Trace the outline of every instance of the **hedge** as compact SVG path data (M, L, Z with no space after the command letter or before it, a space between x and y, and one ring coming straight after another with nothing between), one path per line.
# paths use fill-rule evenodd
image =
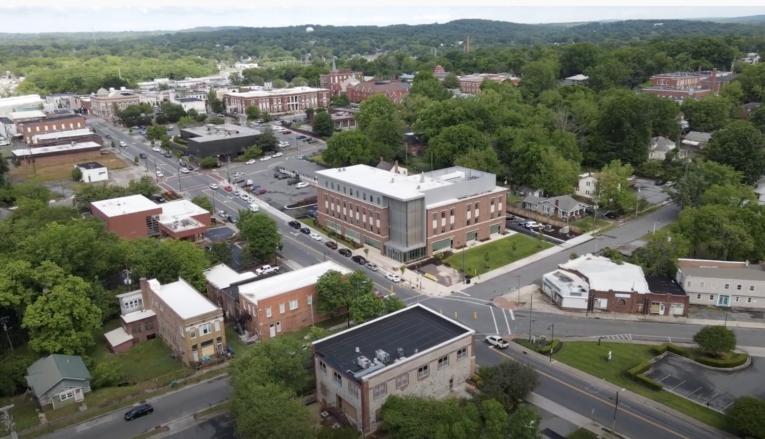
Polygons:
M554 339L551 343L542 347L538 348L537 352L544 355L549 355L552 348L553 355L554 354L559 351L560 340L558 339Z
M701 357L695 360L704 365L712 367L723 368L732 368L736 367L741 366L746 363L749 357L748 354L742 353L732 353L730 357L731 358L721 359L706 357Z
M173 137L173 142L183 145L188 145L188 141L187 140L180 137L180 136L177 135Z
M654 349L654 353L657 355L660 355L668 351L674 354L682 356L687 358L691 356L685 349L679 346L669 343L665 343Z
M626 371L627 375L634 380L650 389L659 391L663 389L663 385L653 380L642 375L651 368L651 364L648 362L644 362Z

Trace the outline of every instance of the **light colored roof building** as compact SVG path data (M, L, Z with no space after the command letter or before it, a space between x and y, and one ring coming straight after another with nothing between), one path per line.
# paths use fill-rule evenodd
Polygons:
M26 148L14 149L12 152L15 157L41 156L51 154L63 154L71 152L88 150L93 149L100 149L101 145L95 142L84 142L80 143L48 146L32 148Z
M39 134L32 136L32 143L34 144L50 140L65 139L86 136L94 133L87 128L83 128L79 129Z
M238 273L234 270L224 264L219 264L204 271L203 274L208 282L219 289L223 289L228 288L232 284L250 279L254 279L256 277L255 273L251 272Z
M242 92L227 93L227 95L234 97L246 98L261 97L284 96L300 94L312 92L328 91L325 89L302 86L300 87L278 89L265 89Z
M210 213L208 211L185 199L175 201L169 202L162 205L162 211L158 219L159 223L171 228L176 231L182 230L185 228L198 228L204 225L193 217Z
M38 110L32 110L28 111L14 112L9 114L8 116L11 120L15 121L31 119L46 118L46 113L42 111Z
M251 301L256 304L261 300L276 296L316 284L319 278L330 270L338 271L343 275L348 275L353 272L333 261L327 261L321 263L269 278L252 282L239 286L239 294L243 295Z
M648 285L641 267L628 263L618 264L605 257L587 254L559 266L561 269L576 273L586 278L592 290L600 291L633 292L640 294L645 294L650 292Z
M156 279L148 280L149 285L153 292L167 304L180 317L184 319L189 319L218 310L219 308L212 304L207 298L202 295L192 286L182 279L175 282L162 285Z
M710 133L706 133L694 131L690 131L684 138L685 139L681 143L693 146L699 146L709 142L711 138L712 134Z
M158 205L141 194L93 202L91 204L108 217L112 217L158 209Z

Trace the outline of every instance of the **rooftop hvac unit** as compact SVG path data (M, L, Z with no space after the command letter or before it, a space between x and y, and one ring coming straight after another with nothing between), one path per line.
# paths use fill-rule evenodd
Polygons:
M384 364L386 364L390 362L390 355L386 352L385 351L380 349L375 352L375 358Z
M357 358L357 364L364 369L366 369L370 367L372 363L369 359L364 356L361 356Z
M398 348L397 351L397 356L400 358L404 357L404 350L402 348Z

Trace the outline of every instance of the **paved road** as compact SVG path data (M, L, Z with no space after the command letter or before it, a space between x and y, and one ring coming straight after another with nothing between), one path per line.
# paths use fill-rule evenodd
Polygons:
M189 416L200 410L207 408L209 404L216 404L229 398L229 386L225 376L214 380L187 387L154 400L149 400L155 410L152 414L129 422L124 420L124 411L120 411L44 436L49 439L130 439L158 426L183 417Z
M165 437L169 439L235 439L234 424L231 415L227 414L223 414L209 419L186 429Z

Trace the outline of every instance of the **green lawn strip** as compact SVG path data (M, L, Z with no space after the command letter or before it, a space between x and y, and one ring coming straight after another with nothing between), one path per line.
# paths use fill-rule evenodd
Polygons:
M553 246L549 243L521 234L515 235L473 248L464 250L465 270L468 275L478 275L499 268ZM452 255L443 261L453 268L461 270L463 266L463 250L455 250ZM512 248L514 242L516 246L515 252ZM488 263L485 258L488 253ZM485 268L487 264L489 268Z
M633 382L625 377L624 372L629 369L649 360L653 357L651 350L657 346L650 345L619 343L602 343L599 347L597 342L565 342L561 350L555 355L556 359L568 365L576 368L596 377L601 378L635 393L666 405L693 418L722 430L727 427L723 415L717 412L706 408L696 403L667 391L653 391ZM609 350L612 354L611 362L606 360Z
M336 234L331 237L328 236L327 230L325 230L316 224L313 218L308 217L298 219L298 221L307 226L314 229L327 236L327 239L331 240L344 245L350 249L354 249L358 247L358 244L352 241L344 239L342 236Z
M136 344L127 351L115 355L109 352L103 343L98 343L96 347L91 349L89 355L95 362L106 361L116 357L126 381L133 383L139 383L167 377L171 375L182 376L192 374L194 369L184 366L180 359L172 359L172 350L158 338Z
M216 416L220 414L227 413L230 409L230 401L226 401L207 409L204 409L194 414L194 419L199 420L204 418L211 417L214 415Z
M586 429L582 427L573 432L567 436L567 439L599 439L600 436L591 431Z
M585 232L604 227L609 226L611 223L607 221L600 219L595 220L595 226L593 229L593 219L590 217L584 218L579 220L571 221L570 224L578 227L584 230Z
M326 167L329 167L325 161L323 159L321 154L316 154L314 155L306 156L306 160Z

